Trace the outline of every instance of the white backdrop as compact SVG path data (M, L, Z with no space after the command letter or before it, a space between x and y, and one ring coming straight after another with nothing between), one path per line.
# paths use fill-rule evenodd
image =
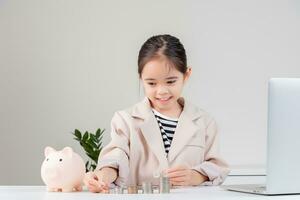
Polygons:
M264 169L266 157L267 109L267 82L270 77L300 77L300 1L209 1L205 3L201 2L190 5L189 19L187 23L187 28L186 42L189 48L189 62L194 68L194 75L186 93L196 102L215 116L219 124L221 138L222 152L229 162L236 173L244 169L249 173L261 173Z
M137 69L137 54L142 43L149 37L155 34L169 33L179 37L185 46L189 64L193 70L192 78L186 86L184 94L190 100L213 115L219 124L222 154L232 167L234 173L249 173L254 174L263 172L265 163L267 104L267 81L269 77L300 77L300 63L299 59L300 47L300 5L299 1L270 0L244 1L235 0L223 1L147 1L77 0L51 0L47 1L33 0L0 0L0 131L1 135L0 146L0 185L33 184L41 184L40 167L43 160L43 148L48 145L59 149L69 145L86 158L81 148L72 138L70 132L76 129L93 131L99 128L106 128L105 144L109 139L110 119L115 111L129 106L141 99Z

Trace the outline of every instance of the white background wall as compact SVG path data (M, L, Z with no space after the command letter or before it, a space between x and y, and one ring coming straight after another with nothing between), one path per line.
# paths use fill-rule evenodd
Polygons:
M86 158L80 146L72 138L71 132L75 129L94 131L98 128L106 128L105 144L109 139L110 119L115 111L130 106L142 98L137 72L137 57L140 46L149 37L156 34L168 33L179 37L185 46L188 58L188 64L193 68L193 74L184 92L186 97L213 115L219 124L222 154L232 167L234 173L260 173L265 164L267 81L269 77L300 77L300 62L299 58L300 48L300 1L269 0L243 1L236 0L220 1L155 1L69 0L50 0L46 1L34 0L0 0L0 179L0 185L35 184L42 184L40 177L40 167L43 160L43 151L45 146L49 145L58 149L69 146Z

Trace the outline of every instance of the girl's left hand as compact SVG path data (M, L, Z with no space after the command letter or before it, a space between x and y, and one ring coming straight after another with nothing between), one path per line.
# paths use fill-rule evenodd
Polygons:
M177 186L194 186L199 185L207 180L208 180L208 178L197 171L189 168L185 166L178 166L176 167L170 168L165 171L167 176L168 176L171 184Z

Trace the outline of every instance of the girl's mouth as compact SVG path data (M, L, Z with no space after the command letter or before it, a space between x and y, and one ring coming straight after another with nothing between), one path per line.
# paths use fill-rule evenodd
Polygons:
M170 97L164 98L157 98L155 99L161 103L165 103L169 101L172 97L171 95Z

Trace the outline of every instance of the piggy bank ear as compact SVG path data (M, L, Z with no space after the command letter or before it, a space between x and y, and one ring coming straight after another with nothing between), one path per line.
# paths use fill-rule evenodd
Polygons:
M48 146L47 146L44 151L44 154L46 158L50 153L55 152L57 151L53 148Z
M72 157L73 153L73 151L71 147L65 147L62 151L62 153L68 157Z

